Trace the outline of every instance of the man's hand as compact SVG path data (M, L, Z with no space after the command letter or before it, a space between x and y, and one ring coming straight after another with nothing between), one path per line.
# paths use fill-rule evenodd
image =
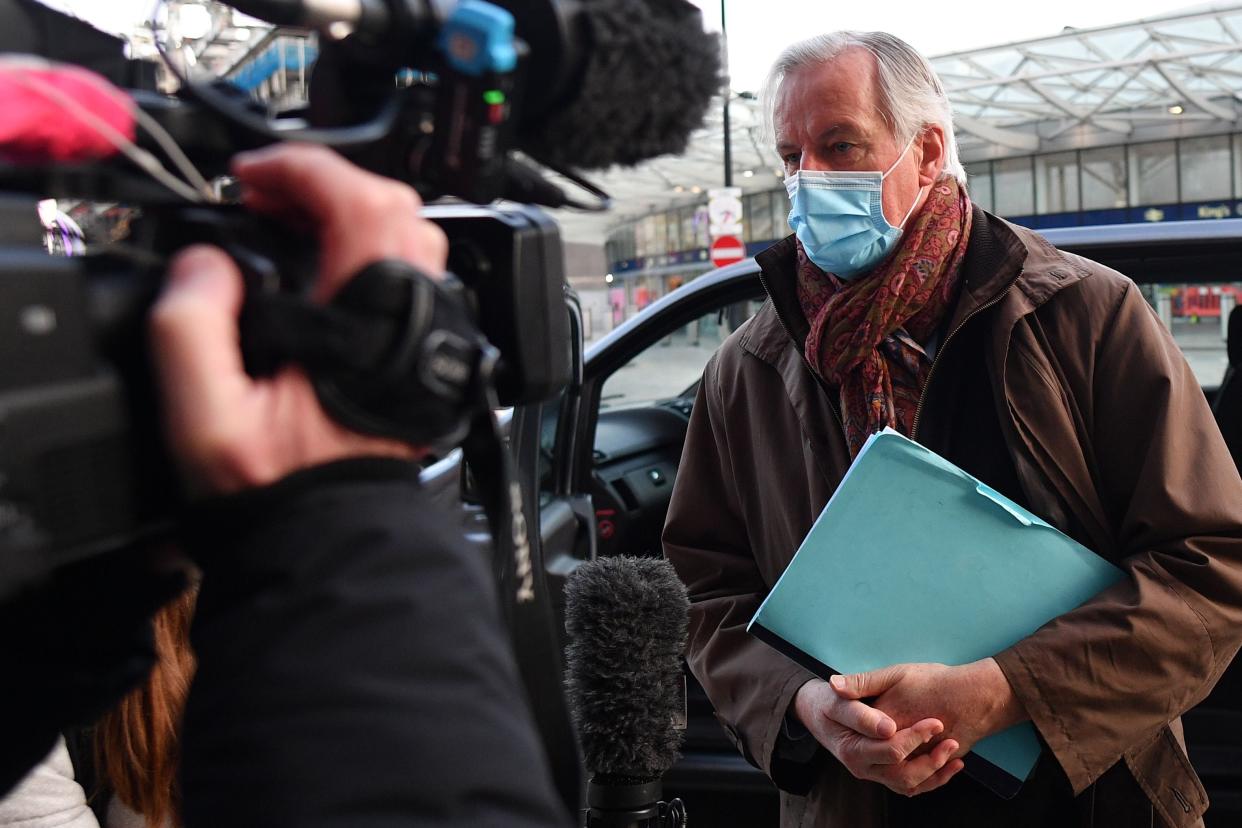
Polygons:
M979 740L1028 718L995 660L988 658L966 665L952 667L941 664L901 664L862 674L832 676L831 685L843 703L862 704L861 699L873 699L872 706L862 706L873 714L890 717L898 726L933 716L943 723L946 741L953 740L959 745L952 755L963 756Z
M150 317L150 337L162 393L168 441L193 493L222 494L271 483L299 469L356 456L384 456L415 459L423 450L396 441L361 435L343 428L324 413L306 376L298 367L288 367L271 377L255 381L244 372L239 345L238 316L243 298L243 280L234 262L218 248L201 246L182 251L171 264L167 284ZM361 170L329 150L315 146L286 144L236 157L233 171L243 185L245 202L251 209L305 224L318 233L321 265L314 291L315 300L325 302L364 266L384 258L402 258L434 277L444 272L448 242L437 226L420 217L421 201L410 187Z
M945 730L938 719L928 718L913 722L900 729L892 717L859 701L844 698L824 681L816 679L805 683L795 697L794 708L798 717L820 743L830 752L857 778L877 782L900 794L911 796L927 792L943 785L963 767L960 759L951 759L960 746L952 739L946 739L921 755L916 752Z

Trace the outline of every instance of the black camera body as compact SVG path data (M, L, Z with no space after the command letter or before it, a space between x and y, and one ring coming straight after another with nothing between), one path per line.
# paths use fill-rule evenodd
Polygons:
M454 326L457 333L417 330L419 342L452 340L463 378L458 387L430 381L427 366L416 363L395 374L381 359L388 343L371 342L375 365L350 359L350 334L368 330L366 308L350 307L352 325L330 330L336 308L316 309L307 297L317 264L314 242L234 205L189 204L119 160L79 164L0 164L0 210L12 213L8 228L33 220L36 198L60 197L119 202L139 209L126 240L77 257L50 257L37 238L0 235L0 428L0 597L61 566L132 543L171 525L180 501L177 480L163 443L146 342L145 316L161 287L168 257L198 241L220 245L238 261L248 284L242 318L242 344L248 371L261 376L292 360L304 365L328 411L355 428L443 448L458 442L489 408L542 401L554 395L571 377L571 348L562 248L557 225L538 208L514 202L488 208L465 203L428 206L427 213L450 238L449 287L419 288L411 278L407 314ZM427 196L449 193L482 202L496 198L513 177L509 151L529 49L505 27L503 10L473 27L468 15L447 16L434 4L392 3L407 40L361 32L340 42L325 41L313 76L311 107L301 114L310 140L323 139L369 169L410 183ZM280 140L283 133L227 88L187 85L176 98L132 90L135 104L162 126L208 177L225 174L235 152ZM435 42L446 36L515 44L509 61L464 64ZM394 68L406 65L429 67L416 83L393 86ZM374 322L392 327L394 338L413 335L405 323L381 306ZM337 342L336 363L313 344L325 340ZM435 305L436 313L413 314L417 303ZM384 294L402 298L399 278ZM428 350L422 363L445 358Z
M178 485L163 446L145 340L144 316L161 286L164 254L194 241L213 241L237 252L252 272L269 263L274 273L314 273L303 244L288 244L279 265L257 252L257 236L270 248L274 239L293 238L256 217L239 212L187 208L159 218L152 227L137 221L133 232L144 239L151 261L145 266L131 257L110 253L73 258L52 256L33 243L0 246L0 377L0 567L5 585L24 581L42 571L130 543L167 526L176 510ZM464 286L460 299L498 353L493 376L499 405L512 405L546 399L569 381L570 357L562 253L555 224L538 209L516 204L494 208L456 205L427 208L450 239L450 267ZM457 423L467 416L472 400L446 399L436 421ZM8 209L29 219L36 207L33 200L14 199ZM263 330L251 329L247 355L263 351ZM426 435L430 441L460 430L454 427ZM288 282L280 289L297 293Z

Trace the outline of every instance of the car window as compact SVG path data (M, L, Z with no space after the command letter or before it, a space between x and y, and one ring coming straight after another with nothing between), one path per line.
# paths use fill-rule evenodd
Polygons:
M602 386L600 408L604 410L638 406L681 396L696 385L709 358L730 334L755 313L762 303L758 300L745 300L705 314L678 329L638 354L628 363L609 376Z
M1179 282L1140 285L1142 292L1174 337L1201 386L1210 389L1218 388L1228 363L1226 344L1228 318L1232 309L1237 306L1242 295L1242 283L1208 284Z

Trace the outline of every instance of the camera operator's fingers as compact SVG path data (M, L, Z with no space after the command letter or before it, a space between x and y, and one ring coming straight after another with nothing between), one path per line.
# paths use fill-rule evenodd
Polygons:
M161 387L168 442L190 488L196 494L219 494L271 483L299 469L350 457L371 456L417 459L425 450L397 441L354 433L329 418L322 410L310 382L297 366L287 366L272 377L254 381L245 371L239 345L238 317L243 299L243 280L235 262L217 247L196 246L179 253L171 263L165 290L153 308L150 319L151 348Z
M201 453L203 441L208 440L246 390L250 382L244 371L239 345L238 315L243 297L243 281L235 262L219 248L199 245L184 250L171 261L165 289L152 310L149 323L154 363L161 381L168 435L175 453L185 461Z
M286 217L291 208L303 211L318 225L322 251L322 277L315 293L324 300L364 266L383 258L403 258L434 277L444 272L447 255L447 239L439 228L419 215L423 204L411 187L361 169L326 148L309 145L283 144L236 156L233 169L244 187L246 203L256 210Z

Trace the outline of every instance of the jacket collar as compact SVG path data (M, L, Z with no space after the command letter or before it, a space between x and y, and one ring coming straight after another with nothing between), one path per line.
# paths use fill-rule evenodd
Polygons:
M1058 250L1036 233L1005 221L974 206L970 238L963 264L963 288L946 330L952 331L975 311L995 301L1013 286L1022 292L1031 309L1044 303L1061 289L1086 276L1089 271L1072 257ZM765 361L774 362L791 340L802 353L809 326L798 301L794 276L796 269L796 238L790 235L757 255L761 279L770 301L748 328L741 345Z

